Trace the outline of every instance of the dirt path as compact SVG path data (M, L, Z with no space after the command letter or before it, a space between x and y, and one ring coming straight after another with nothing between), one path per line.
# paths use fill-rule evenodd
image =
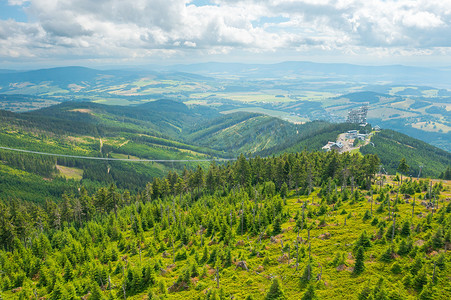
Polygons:
M119 148L125 145L130 141L128 140L125 141L125 142L119 145Z

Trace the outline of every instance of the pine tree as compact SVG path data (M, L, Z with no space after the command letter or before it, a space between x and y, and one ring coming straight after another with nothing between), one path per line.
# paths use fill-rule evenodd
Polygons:
M236 163L236 175L235 179L242 187L246 187L247 185L251 183L251 178L249 162L248 162L243 154L241 154L238 159Z
M392 266L390 270L391 270L392 273L397 274L401 274L402 270L402 268L400 264L396 261Z
M205 246L203 251L203 255L200 262L202 263L200 264L202 264L206 263L209 259L209 254L207 246Z
M69 260L66 260L64 271L64 278L66 282L71 281L73 280L74 276L73 272L73 268Z
M69 300L73 300L77 299L76 290L73 284L71 283L67 283L66 285L67 293L68 297L66 298Z
M418 254L414 261L412 263L410 267L410 272L411 270L412 275L416 275L422 268L423 264L423 260L420 254Z
M433 249L438 249L442 247L443 247L444 243L442 229L439 227L435 233L431 238L432 246L435 248Z
M149 300L157 299L153 291L151 289L147 295L148 299Z
M401 231L401 235L405 237L409 236L410 234L410 223L407 221L406 220L403 224Z
M426 268L424 266L417 274L414 278L412 284L413 286L418 292L422 290L424 285L426 285L427 281L428 281L427 276Z
M443 271L445 268L445 262L446 258L444 253L441 253L438 257L436 261L436 265L439 269Z
M400 255L404 255L409 253L410 251L409 245L408 244L405 240L404 238L399 245L399 247L397 253Z
M284 198L287 197L288 193L288 187L286 182L284 182L281 187L280 192L280 197Z
M433 285L430 281L427 285L423 286L421 293L419 295L419 299L424 300L429 300L436 299L434 296Z
M406 160L405 158L402 158L399 164L397 169L401 174L401 182L400 182L402 185L402 175L407 173L410 167L407 165Z
M357 275L363 272L365 268L364 263L364 248L361 246L360 246L357 251L356 259L353 273Z
M89 298L87 299L92 300L103 300L104 298L104 297L101 290L99 286L95 282L91 284L91 294Z
M271 285L270 289L267 294L265 298L265 300L279 300L286 299L286 298L283 291L277 278L274 278Z
M62 284L58 279L56 283L51 294L51 299L54 300L64 299L66 297L67 293L67 292L63 284Z
M354 250L356 251L361 246L365 248L367 248L371 247L371 242L365 230L359 237L359 238L356 243Z
M277 217L274 222L273 227L273 233L272 231L273 236L275 236L279 234L280 232L281 234L281 222L280 217Z
M384 279L382 278L380 278L373 291L373 299L382 300L387 300L389 299L387 293L386 288L385 290Z
M231 266L232 264L232 256L230 248L227 248L225 261L224 266L225 268L226 266L226 268Z

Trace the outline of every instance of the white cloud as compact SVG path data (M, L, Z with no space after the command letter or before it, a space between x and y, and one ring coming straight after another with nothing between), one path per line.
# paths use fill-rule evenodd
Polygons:
M188 47L194 47L192 48L196 47L196 43L188 41L186 41L185 40L184 45Z
M30 1L28 0L8 0L8 4L11 5L15 5L20 6L25 4Z
M125 59L150 55L181 56L196 50L198 55L222 54L237 51L241 53L273 53L279 51L296 51L302 54L326 52L330 55L343 55L373 52L382 55L413 53L417 55L440 55L444 52L449 53L451 30L451 0L367 0L305 0L301 1L287 0L210 0L211 5L196 6L192 0L136 0L132 1L118 0L7 0L10 5L24 5L31 22L0 21L0 58L7 59L33 56L37 58L112 58Z
M409 27L417 27L423 29L431 28L435 28L440 26L444 24L440 17L432 13L428 12L415 12L417 13L408 12L403 18L402 23Z

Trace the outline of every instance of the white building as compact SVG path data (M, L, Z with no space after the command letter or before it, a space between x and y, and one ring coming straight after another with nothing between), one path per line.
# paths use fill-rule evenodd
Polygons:
M339 150L343 148L343 144L340 142L331 142L329 141L326 145L322 147L322 149L327 151L334 150Z
M353 139L357 138L358 134L358 130L349 130L348 132L347 130L346 137L348 139Z

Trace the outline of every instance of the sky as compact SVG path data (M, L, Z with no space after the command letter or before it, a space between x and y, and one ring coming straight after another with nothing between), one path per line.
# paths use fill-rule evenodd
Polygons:
M91 66L195 63L211 61L234 62L272 63L290 60L324 62L339 62L369 65L399 64L429 66L451 66L451 0L241 0L0 0L0 69L10 68L17 69L48 66L71 65Z

